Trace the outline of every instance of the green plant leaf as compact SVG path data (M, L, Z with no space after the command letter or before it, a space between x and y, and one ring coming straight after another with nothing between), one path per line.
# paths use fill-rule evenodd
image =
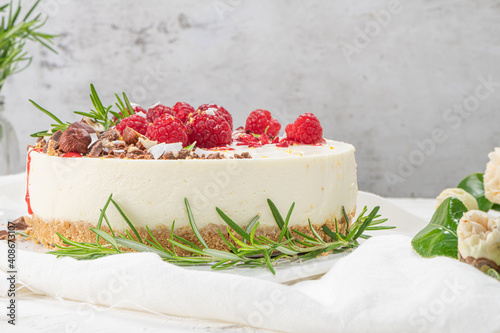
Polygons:
M484 184L483 177L483 173L475 173L470 175L465 178L459 183L457 187L462 189L466 191L476 198L478 205L480 210L487 212L491 209L493 205L485 196Z
M487 274L492 277L498 279L496 280L500 280L500 273L495 270L496 269L490 268L487 270Z
M463 203L458 199L451 197L445 200L437 209L431 219L430 223L413 238L411 243L416 252L424 257L445 256L458 259L458 239L456 233L457 226L461 218L467 209Z

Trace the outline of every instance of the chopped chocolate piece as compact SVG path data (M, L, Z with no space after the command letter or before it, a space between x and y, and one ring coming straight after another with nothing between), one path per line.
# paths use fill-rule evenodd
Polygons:
M163 154L160 158L160 159L169 160L173 160L177 159L173 152L167 152Z
M251 159L252 157L249 152L244 152L240 155L244 158L246 158Z
M126 127L123 132L123 139L126 144L134 144L134 146L138 142L141 134L129 127Z
M110 143L114 146L111 147L115 150L123 150L125 149L127 145L123 141L119 140L115 140L117 141L113 141Z
M219 152L218 152L216 153L215 153L208 155L207 159L223 159L225 156Z
M46 140L42 137L38 137L37 141L36 142L36 146L37 148L41 148L45 147L46 143Z
M137 157L146 154L143 151L133 146L131 146L126 149L126 157L130 159L136 159Z
M96 133L95 129L91 126L85 122L81 121L79 121L71 124L68 128L69 129L75 128L79 128L84 130L88 132L89 134L94 133Z
M56 155L56 151L58 148L58 143L53 140L49 140L48 144L44 147L43 152L49 154L47 155L52 156Z
M120 134L116 129L112 128L110 129L109 129L100 136L100 139L105 139L110 142L118 140L120 138ZM105 143L104 141L103 143Z
M61 137L63 133L61 130L59 130L53 134L48 140L47 144L44 146L43 153L47 153L51 156L55 155L55 149L56 151L59 147L59 142ZM49 152L50 149L50 154Z
M14 229L17 230L23 230L27 229L28 226L25 221L24 216L21 217L11 222L10 225L13 225Z
M178 151L177 159L185 159L190 156L190 151L189 151L185 149Z
M52 140L58 143L59 143L61 137L63 133L61 130L59 130L55 132L49 139L50 140Z
M8 232L5 230L0 230L0 240L3 240L7 239L8 235Z
M192 152L191 151L190 158L193 159L199 159L200 158L196 153Z
M103 150L103 146L102 141L98 140L90 147L88 153L86 154L90 157L99 157L101 154Z

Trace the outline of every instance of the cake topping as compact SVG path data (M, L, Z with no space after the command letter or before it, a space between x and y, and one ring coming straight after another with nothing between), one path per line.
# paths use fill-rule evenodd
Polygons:
M158 103L149 108L149 109L147 113L147 122L152 123L157 119L166 114L173 115L175 115L174 111L171 108Z
M294 140L301 143L309 144L313 144L322 142L323 138L323 130L321 125L319 121L315 115L311 113L305 113L300 115L295 122L287 125L286 128L286 134L288 139Z
M89 133L85 130L77 126L73 127L70 127L63 132L59 141L59 145L61 149L65 152L71 152L78 153L82 154L87 152L87 149L91 142L91 137Z
M272 118L271 114L268 110L258 109L251 112L246 121L245 129L247 133L252 133L260 135L267 134L272 137L278 136L281 128L281 125L276 119Z
M157 119L148 127L146 135L150 140L158 141L156 142L160 143L180 143L185 147L188 143L188 136L186 126L178 118L168 114L164 114L164 115Z
M228 145L232 142L232 131L230 125L223 116L216 114L211 115L206 112L199 109L193 117L189 121L187 124L187 132L189 136L189 142L191 143L196 141L198 147L205 148L210 148Z
M188 122L189 115L195 112L195 110L192 106L187 103L183 102L177 102L172 108L176 117L182 121L184 123Z
M231 114L223 107L219 105L215 104L203 104L198 108L197 113L199 114L205 111L206 111L210 110L209 114L217 113L218 115L222 117L226 120L230 127L231 131L233 130L233 120Z
M89 134L94 133L96 133L96 130L91 126L90 125L83 121L79 121L72 123L68 128L68 129L77 128L82 129L89 133Z
M136 114L134 114L121 120L119 124L115 126L117 131L118 130L122 135L126 127L129 127L141 134L145 135L148 128L149 123L148 122L145 118L140 115Z
M126 127L124 131L122 136L123 138L123 140L126 144L133 145L137 144L138 141L141 136L142 135L138 132L129 127Z
M162 143L158 144L148 149L148 152L152 154L154 158L154 159L158 159L164 154L168 152L173 152L175 157L175 153L177 153L183 148L181 143L177 142L178 143L168 143L170 144Z
M90 157L154 159L154 156L146 151L159 144L169 144L178 143L181 148L186 147L192 153L180 155L190 158L238 158L252 155L265 157L272 156L281 148L300 145L323 146L326 142L322 137L323 131L318 119L311 113L302 114L296 121L288 125L286 129L287 137L279 139L281 125L268 110L258 109L252 111L246 120L245 127L238 127L233 133L233 120L231 114L222 106L215 104L203 104L196 110L188 103L178 102L171 108L159 103L150 107L147 112L141 106L130 103L127 97L123 92L123 99L116 93L118 112L113 111L112 106L104 106L92 84L91 86L91 98L94 108L88 112L74 112L85 117L81 120L72 124L62 121L47 110L32 101L33 105L56 121L51 130L36 133L32 136L41 137L34 148L42 148L44 152L51 156L62 156L70 152ZM195 153L195 149L209 149L215 152L200 155ZM176 154L168 154L169 158L179 159ZM259 147L259 153L252 152ZM287 151L281 150L280 156ZM269 146L271 151L264 149Z

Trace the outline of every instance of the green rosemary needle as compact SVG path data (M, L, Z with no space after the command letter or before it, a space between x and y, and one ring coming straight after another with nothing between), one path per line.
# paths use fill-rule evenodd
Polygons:
M356 220L351 224L347 214L343 211L348 227L344 234L340 233L337 226L335 232L323 225L323 230L333 241L326 241L322 239L309 221L310 235L288 227L295 203L293 203L284 219L272 201L268 198L268 204L277 225L281 231L277 242L264 236L255 236L259 223L259 215L255 216L244 229L220 209L216 208L217 213L227 225L228 239L219 228L218 233L222 240L228 247L230 251L223 251L210 248L204 240L196 224L189 202L185 198L185 204L191 228L201 247L175 234L175 220L172 224L170 241L172 248L166 248L160 244L147 226L148 238L142 239L134 225L126 215L115 200L110 195L101 212L96 228L90 230L96 234L96 243L74 242L61 235L57 234L66 246L57 246L57 250L49 252L50 254L87 260L131 251L156 253L165 261L182 266L210 265L212 269L218 270L236 267L265 267L275 275L275 267L281 262L293 260L309 260L326 253L340 253L354 248L359 245L358 238L366 238L371 237L363 233L367 230L382 230L396 228L391 226L379 226L388 220L380 217L378 205L366 216L367 207L364 208ZM128 225L135 238L129 232L118 236L107 221L106 211L112 203ZM101 228L103 220L107 222L110 232L105 232ZM179 256L176 249L182 249L190 254L189 256ZM100 237L107 243L103 245L99 242Z

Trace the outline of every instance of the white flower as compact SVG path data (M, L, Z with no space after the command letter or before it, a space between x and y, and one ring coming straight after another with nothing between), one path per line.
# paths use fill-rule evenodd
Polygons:
M457 228L458 244L458 250L462 258L473 257L471 258L477 259L484 258L493 261L496 265L500 265L500 218L495 218L489 215L488 213L476 210L471 210L473 211L466 212L461 219Z
M471 194L464 190L459 188L449 188L442 191L437 198L437 204L436 209L446 198L453 197L458 199L466 206L467 210L478 210L478 205L477 201Z
M496 149L487 156L491 159L490 160L487 165L486 170L484 174L484 179L485 195L487 199L494 203L500 204L500 148L494 148Z

